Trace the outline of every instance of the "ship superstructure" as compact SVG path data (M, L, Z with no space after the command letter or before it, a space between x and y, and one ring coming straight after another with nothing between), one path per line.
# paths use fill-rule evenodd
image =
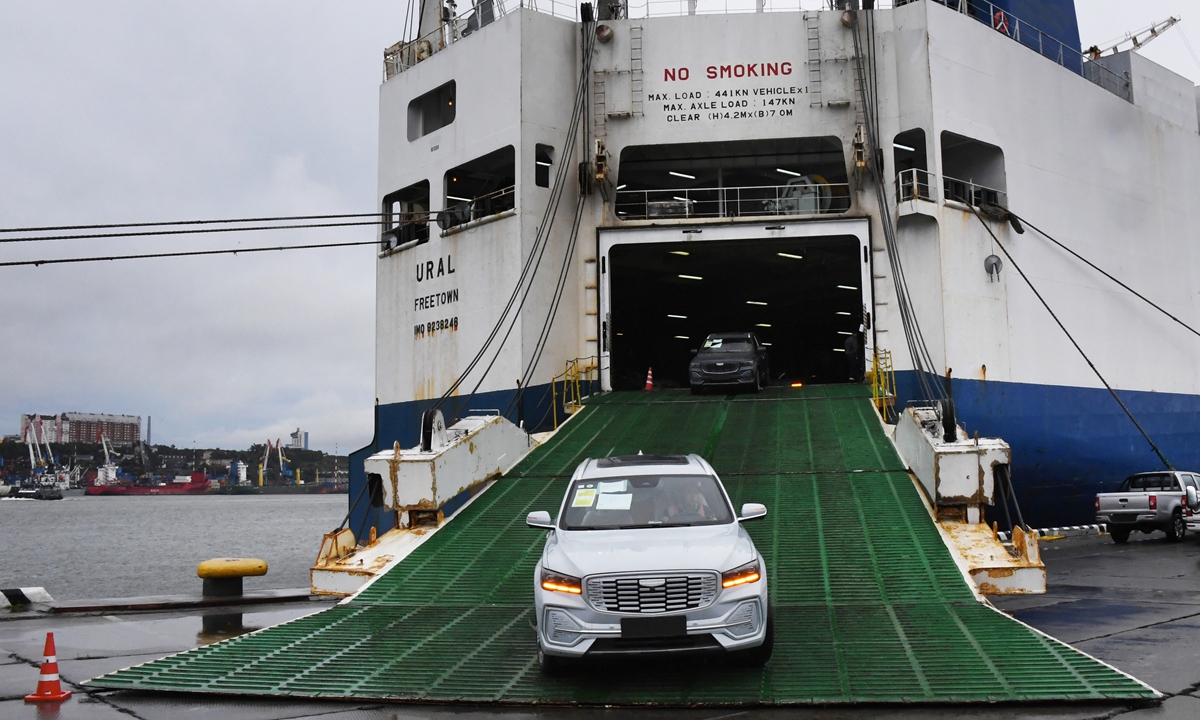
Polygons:
M1005 208L1094 262L1191 324L1197 320L1194 193L1200 185L1197 92L1193 84L1131 51L1095 59L1081 54L1073 4L921 0L862 11L710 7L703 1L632 7L619 2L584 7L484 2L460 13L452 5L426 2L416 32L387 51L380 95L379 205L386 214L377 267L376 439L352 460L352 499L365 487L361 461L373 451L417 444L422 411L438 403L449 421L473 409L493 409L534 431L562 416L562 398L549 382L577 359L603 390L641 388L651 368L656 387L686 386L689 355L710 332L753 331L769 346L772 378L777 383L843 383L855 374L847 340L861 330L865 358L889 350L898 375L898 407L929 395L914 369L951 377L958 418L972 432L1005 438L1013 448L1012 481L1034 526L1086 521L1092 492L1129 472L1155 468L1160 461L1015 269L1019 266L1175 467L1200 467L1200 379L1195 372L1196 338L1035 232L1018 233ZM359 507L350 527L367 519Z

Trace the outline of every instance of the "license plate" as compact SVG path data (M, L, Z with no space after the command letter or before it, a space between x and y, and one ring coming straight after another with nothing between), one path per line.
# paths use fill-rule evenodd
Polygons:
M687 636L686 617L682 615L671 616L642 618L621 618L621 638L653 638Z

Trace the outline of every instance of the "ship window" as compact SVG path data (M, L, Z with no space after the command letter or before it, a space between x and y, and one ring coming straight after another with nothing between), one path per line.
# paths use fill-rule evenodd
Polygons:
M626 147L621 151L616 211L620 219L837 214L849 210L851 203L843 145L835 136Z
M408 140L413 141L452 123L455 119L456 81L450 81L412 100L408 107Z
M446 218L438 222L446 229L514 208L515 172L515 148L511 145L451 169L444 176Z
M541 144L535 145L535 184L540 187L549 187L554 150L552 146Z
M428 242L429 238L428 216L430 201L430 182L425 180L385 196L383 200L383 221L381 239L381 252L387 252L414 246Z
M999 147L950 132L941 133L942 172L945 200L975 205L992 204L1007 206L1005 172L1003 151Z

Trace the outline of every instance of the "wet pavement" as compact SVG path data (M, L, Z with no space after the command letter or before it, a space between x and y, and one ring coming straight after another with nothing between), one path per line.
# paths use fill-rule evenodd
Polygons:
M198 646L244 630L265 627L328 607L328 601L201 610L60 617L9 617L0 622L0 719L158 720L168 718L277 720L320 717L330 720L376 720L418 718L578 718L641 717L658 719L799 718L856 720L886 716L897 720L970 717L974 720L1119 718L1123 720L1200 718L1200 543L1194 535L1172 545L1159 533L1148 536L1135 534L1126 546L1114 545L1107 536L1070 538L1042 543L1050 590L1046 595L996 600L995 605L1023 621L1149 683L1166 696L1160 706L1132 707L1115 704L1046 704L963 706L852 706L817 708L748 709L728 708L638 710L632 709L553 707L530 708L298 701L217 697L204 695L83 690L77 684L91 677ZM76 694L61 704L40 707L23 703L23 696L35 689L45 632L55 632L61 677Z

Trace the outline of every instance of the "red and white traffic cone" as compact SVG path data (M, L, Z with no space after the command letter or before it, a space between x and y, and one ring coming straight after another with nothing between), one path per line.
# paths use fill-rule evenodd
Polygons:
M654 388L652 369L652 367L649 367L644 389L647 390L653 390Z
M55 645L52 632L47 632L44 653L44 661L41 667L36 693L25 696L25 702L46 702L61 701L69 698L73 693L69 690L63 690L59 678Z

